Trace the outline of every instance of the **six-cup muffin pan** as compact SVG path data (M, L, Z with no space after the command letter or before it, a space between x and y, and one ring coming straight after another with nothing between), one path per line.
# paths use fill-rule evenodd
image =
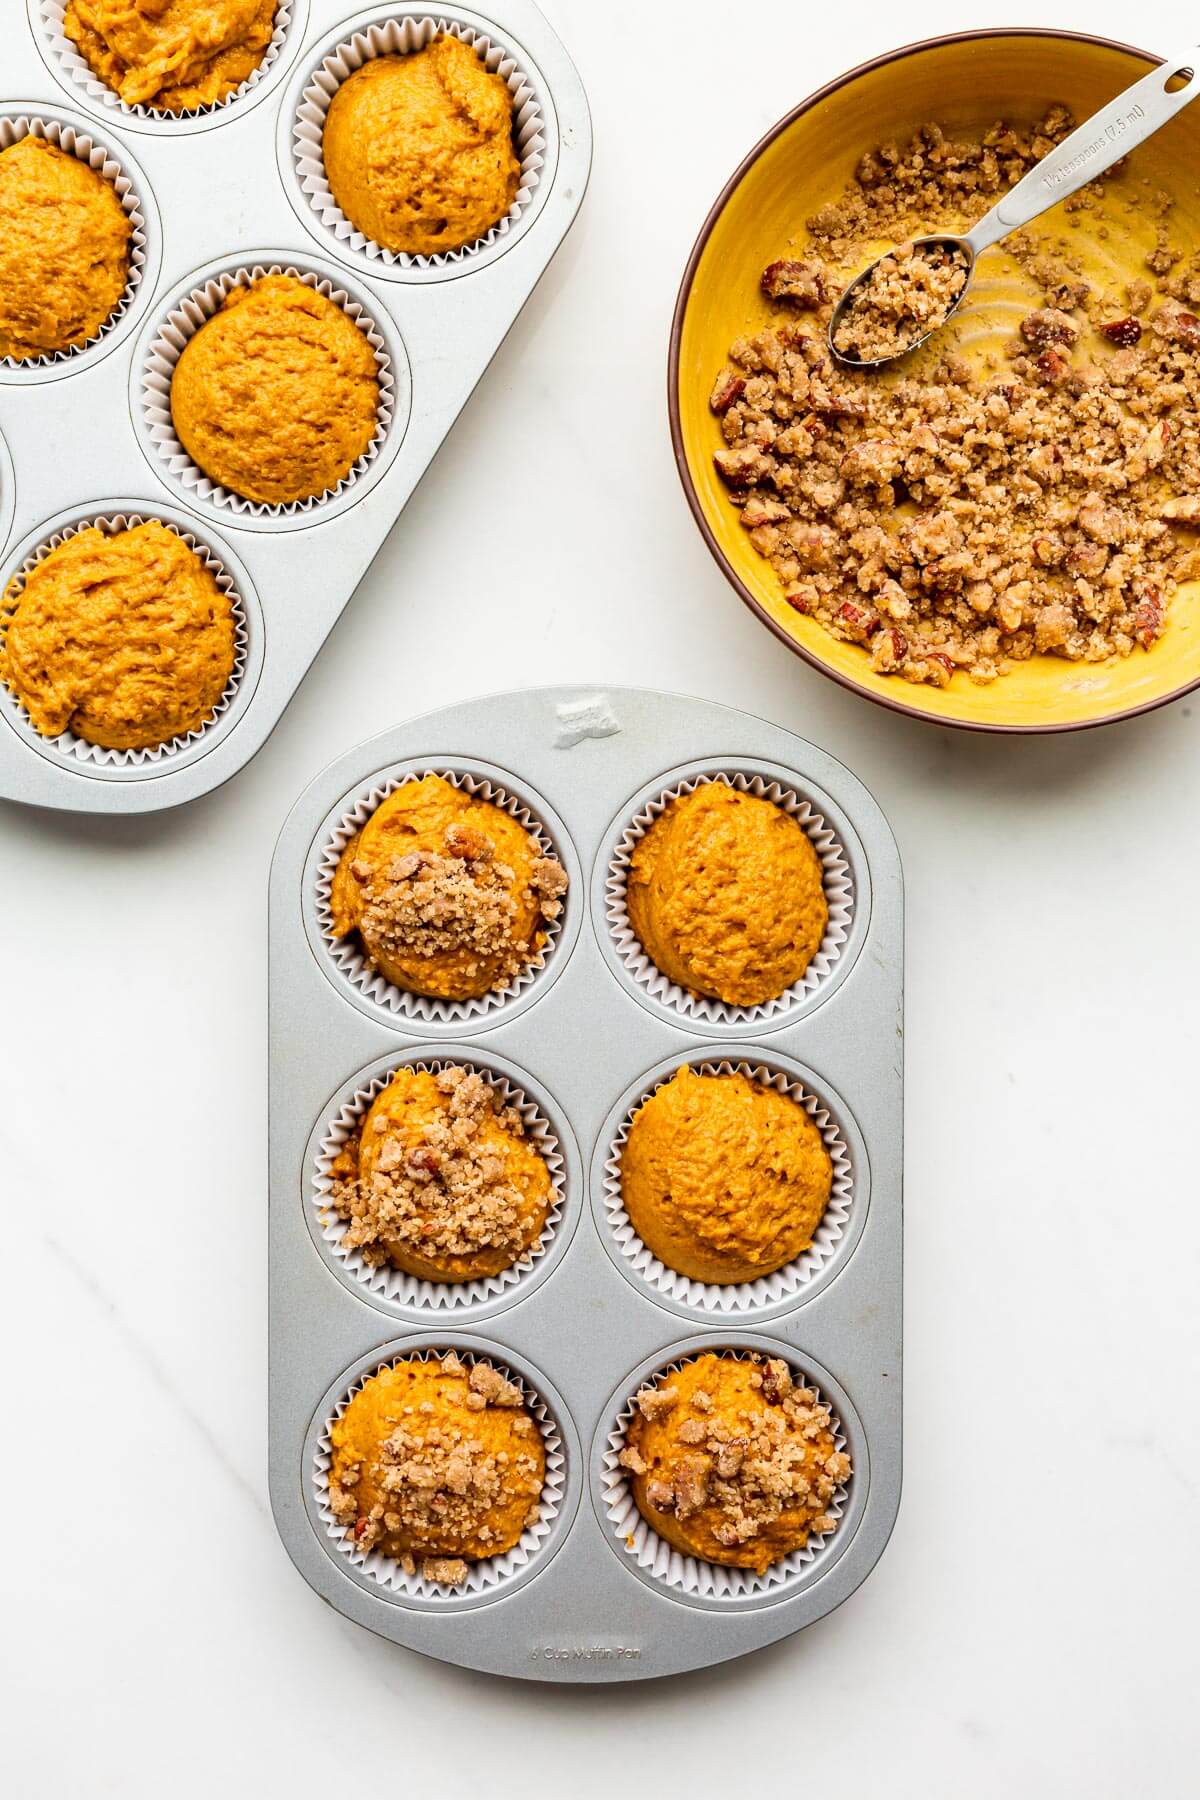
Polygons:
M897 1511L901 1473L902 871L887 821L859 781L828 755L778 727L710 702L639 690L538 689L469 702L406 723L349 751L311 783L285 823L273 861L270 908L270 1477L275 1520L288 1552L318 1595L376 1633L450 1662L529 1679L596 1682L650 1677L719 1662L781 1638L831 1611L861 1583L883 1551ZM571 879L565 907L538 963L501 995L450 1005L400 993L330 931L328 881L342 846L388 791L431 771L514 812L559 856ZM539 1516L509 1553L474 1565L465 1586L441 1588L378 1553L362 1553L328 1507L329 1427L358 1385L391 1360L450 1351L487 1360L521 1385L543 1435L548 1473ZM681 1556L640 1519L616 1456L637 1388L698 1350L779 1355L830 1404L854 1471L829 1508L834 1528L759 1577ZM496 1279L457 1285L423 1282L362 1265L328 1206L329 1165L375 1095L400 1065L449 1062L475 1068L518 1104L549 1162L556 1195L536 1251ZM631 1109L680 1065L744 1071L795 1096L818 1124L834 1162L833 1198L812 1248L775 1276L727 1288L692 1282L662 1267L638 1238L621 1204L616 1158ZM727 1008L674 987L641 956L624 914L625 867L632 844L667 796L707 778L769 796L800 819L822 862L831 922L806 979L764 1007Z
M0 797L82 812L142 812L178 805L224 783L259 750L575 217L590 172L591 134L585 95L567 54L531 0L503 0L487 12L384 3L358 12L333 0L281 0L273 43L259 71L229 101L174 118L126 105L92 75L62 33L63 0L27 0L27 18L14 18L5 34L0 149L33 131L106 173L133 223L131 277L125 299L95 340L78 350L22 363L0 358L0 594L63 536L91 523L113 530L137 518L158 517L186 536L233 595L240 647L234 676L211 720L190 737L150 751L115 752L37 733L10 691L0 688ZM278 268L294 273L343 305L366 333L376 353L382 398L376 439L339 487L317 501L275 508L252 504L208 481L184 453L172 431L167 397L174 359L232 285ZM522 184L510 213L474 247L433 258L389 257L356 233L328 195L320 160L321 118L338 79L372 55L419 48L441 29L464 35L511 88Z

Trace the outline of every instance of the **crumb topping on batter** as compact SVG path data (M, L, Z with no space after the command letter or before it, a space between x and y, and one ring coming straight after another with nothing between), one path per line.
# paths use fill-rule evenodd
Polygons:
M440 1422L434 1400L427 1398L402 1407L401 1420L381 1442L372 1460L337 1464L328 1481L329 1505L336 1521L350 1528L358 1548L367 1553L391 1535L411 1541L458 1539L471 1542L482 1557L500 1547L491 1520L514 1495L534 1495L524 1517L527 1526L538 1519L542 1464L533 1448L538 1426L523 1407L521 1390L486 1362L467 1366L451 1351L433 1366L444 1375L465 1380L467 1406L482 1415L488 1407L512 1411L511 1434L518 1442L517 1449L505 1448L509 1436L497 1438L464 1427L451 1412ZM406 1572L443 1585L461 1586L470 1571L467 1557L401 1552L399 1559ZM364 1510L358 1496L367 1485L380 1497Z
M350 873L363 890L360 932L376 953L395 959L437 956L449 944L469 954L471 968L495 965L494 988L502 988L529 962L529 940L517 930L519 907L513 868L495 859L491 842L471 825L450 825L445 834L445 855L426 850L411 851L380 868L360 859L350 863ZM532 865L529 885L542 919L550 923L560 917L568 876L556 858L540 855Z
M510 1173L509 1164L493 1134L484 1133L485 1122L495 1120L511 1138L524 1138L525 1124L516 1106L502 1106L498 1093L477 1073L456 1065L438 1071L433 1079L448 1105L423 1123L419 1142L410 1133L394 1136L395 1122L382 1112L372 1123L383 1139L367 1176L361 1172L358 1153L339 1159L343 1170L333 1181L329 1200L339 1216L349 1222L342 1241L345 1249L361 1251L364 1262L374 1265L390 1261L396 1243L425 1255L469 1256L481 1250L504 1251L515 1257L526 1247L529 1205L526 1192Z
M829 1510L837 1491L853 1473L850 1455L836 1446L831 1409L812 1388L797 1385L786 1362L778 1358L725 1359L710 1355L697 1359L706 1382L718 1388L717 1396L694 1382L695 1363L636 1394L636 1414L618 1462L634 1477L649 1508L697 1531L703 1530L735 1560L764 1565L784 1552L781 1544L767 1550L766 1541L787 1514L793 1542L832 1531L837 1520ZM760 1557L738 1553L764 1539Z

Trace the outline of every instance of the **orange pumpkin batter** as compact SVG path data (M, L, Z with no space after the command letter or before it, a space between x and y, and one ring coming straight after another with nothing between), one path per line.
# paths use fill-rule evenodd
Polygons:
M64 15L64 31L94 73L126 103L173 113L188 111L224 100L244 82L261 63L273 35L276 0L70 0Z
M236 658L233 605L201 558L167 525L152 521L110 535L95 527L79 531L39 560L20 591L10 588L8 621L0 646L0 675L21 701L39 733L52 738L69 729L90 743L116 748L149 747L196 730L212 712L227 684Z
M326 116L322 154L332 193L343 213L366 237L392 252L427 255L451 252L482 237L510 208L520 185L520 163L513 146L513 100L502 77L489 72L473 48L449 33L409 56L382 56L368 61L337 89Z
M23 360L80 346L93 339L120 302L128 281L132 225L111 182L78 158L32 133L0 153L0 355Z
M230 290L218 312L187 342L175 368L170 394L173 423L186 452L207 476L245 498L270 504L284 504L320 495L337 486L368 447L376 431L379 390L376 356L364 333L340 307L297 278L279 273Z
M654 964L681 987L734 1005L749 1006L771 1000L801 978L821 943L829 919L820 862L804 827L776 804L713 780L672 800L644 834L633 852L627 886L627 908L632 927Z
M819 1131L806 1110L789 1096L736 1073L703 1076L684 1066L640 1106L631 1123L621 1158L621 1190L626 1209L638 1235L665 1265L699 1281L717 1283L749 1282L786 1264L810 1246L831 1194L832 1163Z

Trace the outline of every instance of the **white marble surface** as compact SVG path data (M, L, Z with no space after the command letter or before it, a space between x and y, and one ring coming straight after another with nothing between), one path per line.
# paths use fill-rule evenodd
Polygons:
M1116 730L1049 741L995 742L947 734L872 710L785 655L734 599L697 537L676 484L663 415L665 337L678 274L709 200L751 141L796 99L852 62L903 39L997 18L979 0L927 1L915 14L769 4L614 7L546 0L591 89L597 138L593 188L579 223L269 746L233 786L179 814L115 824L1 809L0 1076L6 1233L0 1342L5 1454L0 1737L13 1800L354 1791L436 1796L610 1793L615 1779L658 1794L825 1792L933 1800L1029 1795L1111 1800L1189 1791L1197 1752L1197 1285L1200 1221L1190 1129L1196 1104L1198 706L1186 703ZM637 680L720 698L795 728L850 763L892 816L909 885L906 1495L890 1550L862 1591L822 1625L742 1664L638 1690L547 1691L465 1675L378 1641L322 1607L291 1568L272 1530L265 1484L265 880L273 838L291 799L334 753L411 712L498 687L556 679ZM1179 34L1179 8L1060 1L1038 16L1167 48ZM726 41L736 14L756 19L744 40Z

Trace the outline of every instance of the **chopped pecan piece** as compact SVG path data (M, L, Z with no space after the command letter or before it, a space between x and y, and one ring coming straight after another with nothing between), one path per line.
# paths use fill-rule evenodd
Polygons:
M746 384L745 379L726 367L719 375L711 393L709 402L711 410L718 415L724 414L745 391Z
M879 672L889 673L901 667L907 658L909 649L908 640L904 633L895 627L889 627L878 632L872 640L871 658L873 667Z
M718 473L727 486L735 490L747 489L768 475L772 466L769 460L756 445L746 445L734 449L720 450L714 453L714 464Z
M1149 649L1162 633L1165 619L1165 608L1159 591L1151 587L1143 589L1133 619L1133 635L1143 648Z
M491 841L477 828L468 824L453 823L446 829L444 840L447 852L451 857L474 862L490 862L495 854Z
M1036 361L1036 369L1039 377L1047 386L1056 386L1062 383L1070 373L1071 365L1068 359L1055 347L1051 346L1041 352Z
M742 513L742 521L748 530L765 524L778 523L789 520L791 515L786 505L781 502L757 495L752 495L747 501Z
M791 1393L794 1385L791 1373L786 1362L780 1358L771 1358L766 1361L763 1373L762 1390L765 1398L772 1403L778 1403Z
M1132 348L1138 344L1142 335L1142 326L1139 320L1131 315L1123 318L1102 323L1099 328L1103 335L1120 348Z
M857 642L865 643L879 628L881 622L878 613L847 600L840 605L835 616L846 636Z
M822 270L818 264L783 258L768 265L761 277L762 290L773 300L786 301L803 310L814 310L824 302L826 296Z

